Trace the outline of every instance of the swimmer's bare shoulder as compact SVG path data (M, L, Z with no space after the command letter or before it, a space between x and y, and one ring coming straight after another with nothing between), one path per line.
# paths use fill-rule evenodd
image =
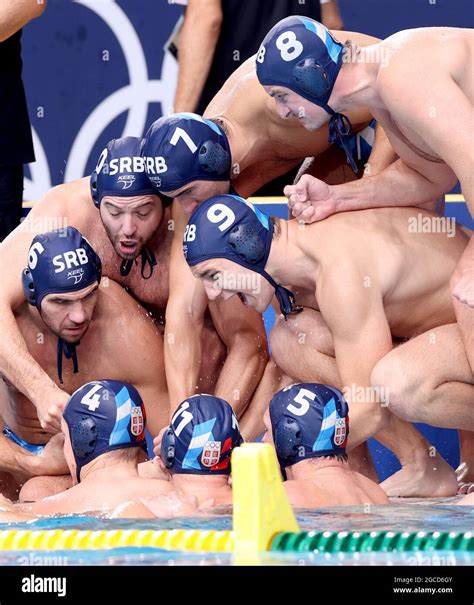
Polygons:
M290 481L285 481L283 485L289 501L292 506L296 508L304 508L310 506L308 503L310 499L313 500L312 496L309 492L309 487L306 482L295 480L288 480ZM311 505L313 507L323 504L320 502L313 502L312 500Z
M339 30L329 30L334 37L338 41L343 44L347 41L351 41L356 43L360 46L364 47L379 43L381 39L370 35L359 32L355 32Z
M100 332L99 336L102 354L109 350L114 353L114 365L121 366L128 377L128 381L136 384L137 372L141 377L144 373L154 372L161 360L158 354L161 349L161 335L157 326L143 307L118 284L112 280L106 279L101 283L100 290L101 294L97 310L97 322L100 327ZM138 345L134 347L129 346L132 342Z
M460 88L466 90L472 98L472 76L471 71L467 66L472 64L472 57L474 53L474 33L466 28L422 28L402 31L395 34L386 39L381 45L387 53L388 64L386 69L380 69L377 81L377 87L384 100L390 99L395 93L398 101L405 99L409 102L413 97L413 92L410 87L412 83L416 85L414 89L424 93L419 85L425 82L431 85L435 82L439 82L447 78L453 78ZM401 86L406 94L400 97L400 87ZM414 112L417 108L412 104L411 108Z
M32 209L25 220L8 236L0 246L0 273L2 277L1 299L13 309L17 308L24 300L20 276L28 261L28 251L32 240L37 234L71 225L76 227L87 236L87 224L94 218L88 207L94 209L91 198L87 205L88 187L89 178L85 178L55 187L46 193L43 198L34 204Z
M357 472L351 472L353 478L364 492L368 495L368 503L379 505L388 504L389 500L387 496L380 486L370 479L361 474Z

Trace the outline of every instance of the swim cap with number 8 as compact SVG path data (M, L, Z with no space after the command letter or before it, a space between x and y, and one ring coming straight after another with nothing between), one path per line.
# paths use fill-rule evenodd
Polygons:
M256 61L257 77L262 85L269 85L281 86L289 89L313 103L322 107L333 116L334 112L327 104L342 64L343 52L343 45L335 40L327 28L320 23L305 17L293 16L282 20L271 29L263 41L257 54Z

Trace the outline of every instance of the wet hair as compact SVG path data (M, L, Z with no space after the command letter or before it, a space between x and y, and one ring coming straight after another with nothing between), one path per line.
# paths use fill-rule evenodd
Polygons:
M224 132L228 137L229 135L229 130L227 125L225 121L219 118L209 118L209 121L214 123L220 127Z
M343 69L348 65L356 62L355 59L362 48L353 40L347 39L344 43L342 53L343 59L341 69Z
M273 227L272 239L274 240L281 234L281 230L280 219L276 217L270 217L269 219Z
M335 454L331 455L327 455L316 458L311 458L308 460L317 460L315 461L323 460L332 461L330 460L335 460L339 462L347 462L348 460L348 455L346 454Z

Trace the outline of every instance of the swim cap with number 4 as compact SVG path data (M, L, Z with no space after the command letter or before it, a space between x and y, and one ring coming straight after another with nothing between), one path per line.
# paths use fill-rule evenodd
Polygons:
M73 393L64 410L63 417L68 427L70 441L75 458L78 482L80 478L80 472L83 467L102 454L116 450L135 447L142 447L146 445L145 439L146 417L145 406L136 388L127 382L112 380L100 380L87 383Z
M227 137L223 130L215 123L196 114L188 113L177 113L157 120L152 124L145 136L145 140L143 149L148 177L155 187L161 192L165 193L174 191L193 181L205 180L214 181L230 181L231 163L231 152Z

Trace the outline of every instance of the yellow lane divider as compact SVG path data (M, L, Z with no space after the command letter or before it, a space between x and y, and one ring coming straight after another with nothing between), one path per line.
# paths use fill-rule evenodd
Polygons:
M274 448L268 444L248 443L236 448L232 454L233 500L233 531L201 530L196 529L188 530L181 529L167 530L139 529L89 530L65 529L14 529L0 530L0 550L96 550L126 547L151 547L172 550L199 552L235 552L239 554L252 554L268 550L275 535L280 532L295 532L299 531L293 512L285 493Z

